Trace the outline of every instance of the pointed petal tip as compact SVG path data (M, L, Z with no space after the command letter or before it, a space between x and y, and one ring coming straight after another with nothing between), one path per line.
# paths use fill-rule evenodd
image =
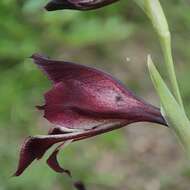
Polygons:
M24 172L22 171L17 170L15 173L13 173L11 177L17 177L22 176L20 175Z
M168 125L166 121L162 115L161 114L159 118L158 116L155 120L155 122L161 125L168 127Z
M50 11L54 11L59 9L56 5L55 3L51 2L49 2L44 8L46 9L44 10Z
M24 171L32 162L35 158L31 157L27 154L26 154L28 145L30 142L32 137L27 137L24 141L24 142L21 148L19 161L16 172L12 175L14 176L17 177L15 176L20 176Z
M62 1L64 0L53 0L46 4L46 6L44 8L48 11L53 11L67 9L76 9L76 10L78 9L74 2L71 2L67 0Z
M51 4L53 3L49 2L48 5L47 3L45 7L44 5L44 9L47 11L53 11L55 9L52 9L52 5Z
M159 108L152 105L151 104L143 103L139 110L137 110L138 115L139 117L139 121L141 122L145 121L146 122L156 123L164 126L168 126L166 121L164 117L163 117Z
M19 177L20 175L18 171L17 171L10 176L12 177Z
M47 57L46 56L39 53L35 53L30 56L31 59L36 60L47 59Z
M35 159L38 160L42 157L47 150L48 149L50 148L53 143L48 141L49 140L45 141L43 140L45 139L41 139L37 137L33 137L29 136L31 137L26 138L21 148L19 161L16 172L12 175L14 176L18 176L22 174L25 170Z
M70 177L72 177L71 172L68 170L61 167L57 159L57 156L59 152L59 148L55 149L51 155L49 157L46 162L50 168L54 170L55 172L60 173L64 173L68 175Z
M47 65L48 59L48 57L42 54L38 53L34 53L30 58L34 60L32 61L41 68L46 65Z
M42 55L38 53L35 53L30 56L31 59L35 59L42 56Z
M160 108L156 108L155 106L155 112L153 112L153 115L152 115L155 121L154 122L164 126L168 127L167 121L165 119L161 112Z
M43 106L38 105L34 106L39 110L42 111L40 110L45 110L45 106L47 105L41 105Z

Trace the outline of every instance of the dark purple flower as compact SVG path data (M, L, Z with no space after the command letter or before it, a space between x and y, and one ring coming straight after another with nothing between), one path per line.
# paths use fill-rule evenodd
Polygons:
M166 125L167 125L161 114L159 109L145 102L136 96L119 82L110 75L94 68L89 67L82 65L62 61L52 60L37 54L32 55L34 61L53 83L52 89L45 93L45 104L37 108L44 111L44 117L56 126L50 129L48 135L41 135L33 137L28 137L22 145L19 164L15 175L20 175L30 164L33 160L41 158L47 150L54 144L58 144L58 147L52 153L47 161L48 165L57 172L65 172L70 176L70 171L62 169L58 164L56 156L62 146L69 142L72 142L88 138L116 129L123 127L131 123L144 121Z
M108 5L120 0L52 0L45 6L46 10L51 11L63 9L67 9L84 10L90 10L100 8L107 5Z

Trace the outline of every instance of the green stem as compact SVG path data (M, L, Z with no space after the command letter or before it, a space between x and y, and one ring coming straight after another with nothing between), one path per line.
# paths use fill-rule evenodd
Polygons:
M160 42L162 50L164 57L167 70L169 78L171 84L172 90L177 101L184 110L184 108L183 103L180 92L178 84L174 67L174 64L172 56L171 43L171 37L169 32L167 35L164 35L160 36Z
M190 122L188 119L184 110L183 104L178 85L175 72L173 59L172 54L171 41L171 37L167 21L160 3L159 0L134 0L140 6L150 19L159 37L160 42L164 57L169 79L171 84L172 90L172 94L170 91L157 70L152 61L150 55L148 58L148 66L151 78L158 95L159 95L162 107L162 113L164 117L167 121L169 125L174 131L179 138L185 149L190 159Z
M171 85L172 89L172 91L177 101L180 105L182 108L184 110L182 98L181 97L179 88L175 72L173 58L172 59L171 39L170 31L169 30L167 20L165 16L164 12L160 3L159 0L135 0L135 1L140 8L145 12L150 19L159 37L160 42L161 46L164 56L166 67Z

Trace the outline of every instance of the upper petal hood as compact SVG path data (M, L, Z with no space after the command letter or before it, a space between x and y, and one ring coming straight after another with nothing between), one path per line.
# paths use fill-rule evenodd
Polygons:
M45 6L46 10L51 11L63 9L69 9L84 10L88 10L100 8L107 5L111 4L119 0L52 0Z
M165 121L161 115L159 109L145 102L141 99L137 97L128 89L110 75L102 71L89 67L77 64L67 62L48 59L35 53L32 57L37 65L48 75L49 79L53 81L54 84L52 89L45 94L45 105L40 108L45 110L45 117L50 121L55 124L64 126L68 128L84 128L85 124L91 124L90 128L103 122L109 120L128 120L128 122L147 121L165 124Z

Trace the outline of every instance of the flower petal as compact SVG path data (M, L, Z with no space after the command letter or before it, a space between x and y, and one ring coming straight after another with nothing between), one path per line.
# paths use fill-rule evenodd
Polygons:
M112 130L120 128L126 125L128 123L123 122L117 123L112 123L108 125L105 125L100 128L95 129L88 131L78 132L66 133L62 132L61 128L56 128L56 130L52 130L52 133L53 134L47 135L41 135L33 137L28 137L23 144L21 150L19 163L16 171L14 175L17 176L21 175L26 168L36 159L40 159L51 146L57 143L63 142L71 140L76 141L84 139L98 135ZM56 134L54 135L53 133L58 133L60 130L60 134ZM55 156L54 154L53 157Z
M21 175L24 170L36 159L40 159L44 154L48 148L49 148L54 144L51 141L38 138L34 137L28 137L24 142L21 149L20 154L20 158L19 163L17 169L17 170L14 175L17 176Z
M53 0L49 2L45 7L46 10L49 11L53 11L61 9L75 9L75 6L71 3L68 1L57 0Z
M85 102L83 100L83 106L81 105L80 107L80 102L77 101L79 101L75 95L72 98L72 86L67 87L61 82L54 85L54 86L49 92L45 94L45 105L43 106L45 113L44 112L44 117L54 124L58 126L61 126L65 128L69 128L79 130L87 130L101 126L107 123L114 123L119 120L114 118L114 114L117 115L117 113L113 113L112 116L109 116L109 113L97 112L97 113L92 109L94 108L88 110L87 108L88 102L87 103L86 108L81 108L85 106ZM78 92L78 99L80 95L80 92ZM119 119L120 120L124 120L123 118ZM113 119L109 119L109 117L111 118L113 117ZM74 99L75 97L76 101Z
M84 10L88 10L100 8L107 5L108 5L120 0L117 0L86 0L51 0L45 7L46 10L51 11L65 9L69 9Z
M54 60L49 59L35 53L32 57L34 61L47 75L49 79L53 81L53 87L45 95L45 105L41 106L37 106L37 108L44 111L44 117L57 126L49 131L48 135L41 135L27 138L24 143L21 149L19 162L17 170L15 173L16 176L20 175L35 159L40 159L51 146L57 143L64 143L69 140L76 141L85 139L123 127L133 122L146 121L167 125L161 114L159 109L145 102L141 99L135 96L131 91L126 88L119 82L110 75L94 68L67 62ZM47 162L51 168L58 172L66 172L59 164L56 157L59 150L59 146L53 153L47 161Z
M162 116L159 109L145 102L136 96L128 89L110 75L94 68L67 62L48 59L35 53L32 57L34 61L48 76L54 83L53 88L45 94L45 105L40 108L45 110L45 117L51 122L57 125L63 125L67 128L81 128L86 129L84 126L86 121L87 129L89 129L94 126L93 125L101 123L106 119L123 119L129 122L127 123L142 121L146 121L160 123L166 125L165 121ZM74 126L73 122L77 122Z
M71 177L71 173L70 171L63 168L59 165L57 158L57 156L60 150L64 145L65 147L65 143L68 141L65 142L60 144L53 152L49 157L47 160L47 163L51 169L52 168L55 172L61 173L65 173L70 177ZM69 143L73 141L72 140L70 141L69 142Z

